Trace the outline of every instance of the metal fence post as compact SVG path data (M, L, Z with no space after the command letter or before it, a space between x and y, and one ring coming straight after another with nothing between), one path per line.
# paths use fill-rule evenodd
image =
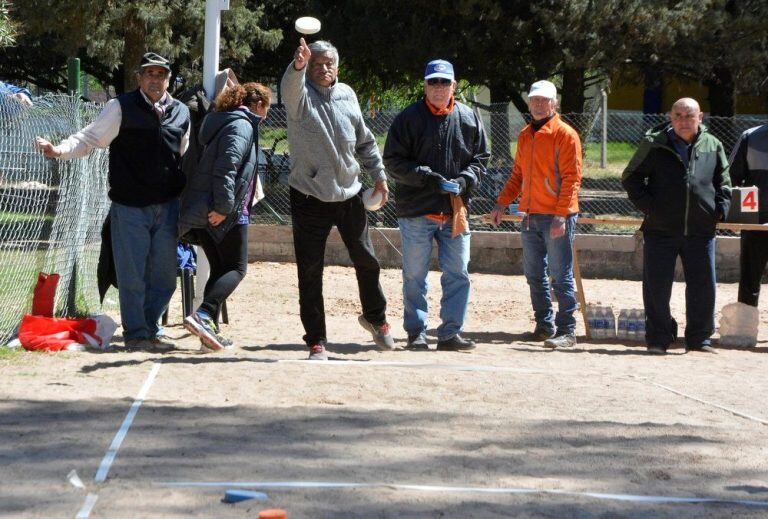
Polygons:
M607 129L608 123L607 96L605 89L601 89L600 93L601 97L601 151L600 168L604 170L607 166Z
M71 95L79 96L81 91L80 78L80 58L69 58L68 63L68 93Z

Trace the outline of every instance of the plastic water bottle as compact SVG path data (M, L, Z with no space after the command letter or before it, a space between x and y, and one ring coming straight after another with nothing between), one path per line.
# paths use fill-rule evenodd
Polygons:
M597 307L588 304L587 309L587 319L591 333L592 338L596 339L600 339L600 325L598 316Z
M637 336L636 340L641 342L645 342L645 317L644 310L637 310Z
M628 311L627 326L627 339L630 341L637 341L637 312L634 308Z
M619 339L627 339L627 329L628 311L625 309L621 309L618 320L617 337Z
M605 339L607 335L607 321L604 307L596 307L596 316L595 318L597 334L596 333L596 338L601 339Z
M611 306L605 308L606 324L607 325L606 332L606 338L615 339L617 336L615 315Z

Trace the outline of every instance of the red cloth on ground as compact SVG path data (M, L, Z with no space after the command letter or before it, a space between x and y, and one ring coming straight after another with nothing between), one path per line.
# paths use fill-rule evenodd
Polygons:
M83 344L87 343L83 333L95 336L97 325L96 321L92 319L70 319L25 315L22 320L18 336L23 348L30 351L59 351L74 343Z

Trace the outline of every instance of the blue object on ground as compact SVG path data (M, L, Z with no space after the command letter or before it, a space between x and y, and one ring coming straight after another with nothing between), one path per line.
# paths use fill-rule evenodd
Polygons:
M267 494L260 492L251 491L243 490L226 490L225 495L223 501L226 503L234 503L247 500L254 499L261 501L267 500L268 498Z
M459 194L461 189L459 184L455 182L449 181L441 181L440 186L442 190L455 194Z

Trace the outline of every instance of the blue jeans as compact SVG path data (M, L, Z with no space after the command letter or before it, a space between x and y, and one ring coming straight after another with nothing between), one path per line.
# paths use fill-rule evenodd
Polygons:
M646 320L646 343L651 346L667 347L676 340L677 324L670 313L670 301L673 284L676 259L680 255L686 284L685 294L686 304L686 317L685 340L687 348L697 348L711 344L711 336L714 331L714 319L716 286L715 263L715 237L683 236L674 237L660 236L646 233L644 237L643 296Z
M432 251L433 240L437 241L439 266L442 272L441 279L442 292L440 316L442 322L437 330L439 342L450 339L462 331L466 315L470 289L468 266L470 254L470 231L451 239L452 221L441 224L425 217L398 218L402 242L403 262L404 329L411 338L426 332L428 309L427 294L428 284L427 279Z
M524 272L530 291L531 300L537 327L553 331L556 329L558 334L574 334L576 324L574 313L577 309L575 294L573 272L573 242L576 219L575 214L566 218L566 231L564 235L555 239L550 238L550 227L554 215L532 214L526 216L522 223L521 237L522 241ZM550 275L558 306L557 316L553 318L553 307L550 295Z
M177 224L179 208L178 199L170 202L142 207L130 207L113 202L110 211L112 246L118 289L124 340L145 339L154 337L159 332L159 321L167 306L176 287L176 269Z

